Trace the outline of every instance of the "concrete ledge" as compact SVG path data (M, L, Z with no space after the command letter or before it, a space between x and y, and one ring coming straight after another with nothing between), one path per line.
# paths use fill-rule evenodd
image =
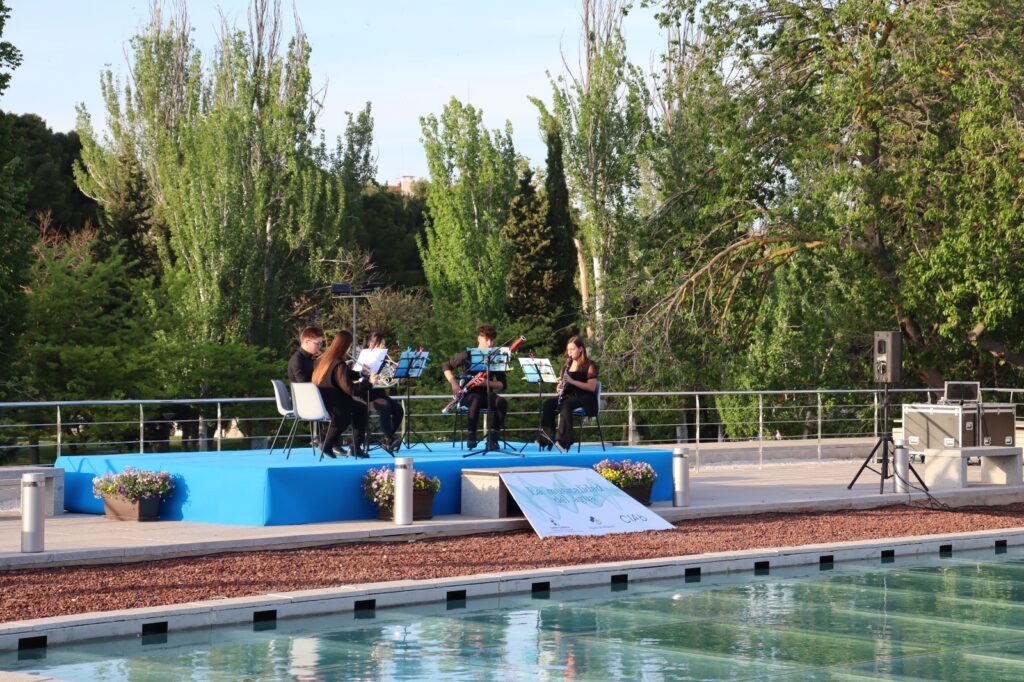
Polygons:
M614 576L624 576L627 581L686 577L688 570L701 576L713 574L755 572L755 564L766 565L768 569L821 564L823 555L831 557L833 562L882 559L882 552L892 552L892 558L937 554L949 548L952 552L993 548L998 540L1010 546L1024 545L1024 529L1003 529L980 532L908 537L747 551L738 551L553 568L416 581L406 580L207 601L184 604L11 622L0 625L0 650L16 650L21 638L46 636L47 646L99 638L141 635L144 624L165 623L168 632L222 625L252 623L257 611L273 611L276 619L355 611L357 602L372 600L375 609L445 601L450 591L465 591L466 599L530 592L536 583L546 583L550 590L608 584Z
M30 473L39 473L46 476L46 516L51 517L64 514L64 499L65 495L64 478L64 469L52 467L32 466L5 466L0 468L0 487L14 487L19 485L23 474Z

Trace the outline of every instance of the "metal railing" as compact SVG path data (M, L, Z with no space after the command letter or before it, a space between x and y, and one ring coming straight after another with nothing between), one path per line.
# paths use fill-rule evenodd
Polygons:
M837 438L876 437L891 426L903 402L930 402L942 389L890 389L887 425L883 389L852 389L765 391L693 391L602 392L601 426L606 443L627 445L685 443L699 451L702 443L740 441L757 445L759 463L763 463L765 445L776 440L816 441L819 461L823 442ZM178 450L238 450L266 448L280 421L273 398L237 398L21 402L0 403L0 463L22 460L46 463L63 454L138 453ZM424 441L442 441L452 438L452 415L441 415L440 408L451 399L448 395L412 395L406 410ZM538 424L539 397L534 393L503 394L511 403L505 430L510 440L532 440ZM1022 389L984 389L986 399L1013 403ZM583 438L594 441L597 433L589 427Z

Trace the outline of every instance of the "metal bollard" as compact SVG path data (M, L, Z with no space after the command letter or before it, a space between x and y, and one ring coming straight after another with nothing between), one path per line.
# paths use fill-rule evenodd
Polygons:
M395 458L395 494L393 508L395 525L411 525L413 517L413 459L407 457Z
M894 491L898 493L909 493L909 488L908 482L909 478L909 454L906 448L903 440L897 440L893 442L895 446L894 457Z
M22 521L21 552L26 553L42 552L44 548L45 498L45 474L39 473L24 473L21 480L21 511Z
M682 507L689 506L689 472L687 452L685 448L677 447L673 449L672 469L673 473L673 507Z

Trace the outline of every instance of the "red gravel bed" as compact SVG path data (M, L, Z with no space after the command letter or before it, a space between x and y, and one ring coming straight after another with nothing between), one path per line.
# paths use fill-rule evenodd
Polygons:
M124 564L37 569L0 572L0 622L81 613L175 604L201 600L406 579L428 579L482 573L690 555L719 551L759 549L884 538L1024 527L1024 503L1000 507L962 508L943 512L905 505L861 511L750 515L681 522L674 531L541 539L529 531L390 543L366 542L305 549L249 552Z

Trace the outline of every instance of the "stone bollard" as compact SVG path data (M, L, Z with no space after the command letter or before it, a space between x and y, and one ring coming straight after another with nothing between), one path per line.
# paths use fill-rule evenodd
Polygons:
M682 507L689 506L689 476L688 459L686 449L681 447L677 447L673 449L672 467L673 475L673 507Z
M26 553L42 552L44 548L45 500L45 487L46 475L41 473L24 473L21 480L21 515L22 519L21 552Z
M395 494L393 508L395 525L411 525L413 518L413 459L407 457L395 458Z

